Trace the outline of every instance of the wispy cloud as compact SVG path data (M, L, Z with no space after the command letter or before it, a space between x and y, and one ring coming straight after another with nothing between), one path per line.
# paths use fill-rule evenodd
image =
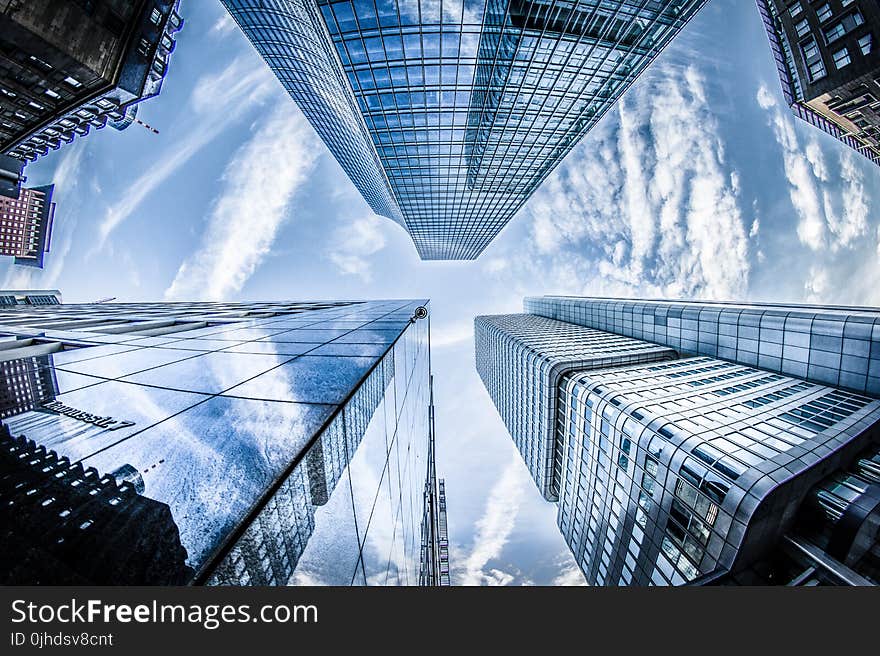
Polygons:
M236 27L235 21L232 18L229 13L224 10L221 16L219 17L210 30L211 34L220 37L226 36L231 33Z
M372 267L370 257L383 249L386 244L383 219L372 215L356 219L336 229L331 238L329 258L342 274L359 276L364 282L370 282L372 278Z
M514 455L512 459L502 472L487 498L484 513L475 525L476 531L473 548L462 564L458 584L463 585L505 585L513 581L513 576L495 568L486 568L490 561L499 557L508 541L515 525L524 490L518 455Z
M552 585L557 586L585 586L586 584L583 574L576 564L571 562L561 568L559 574L552 580Z
M452 323L446 322L438 322L432 327L431 342L432 349L453 347L461 345L473 339L473 322L470 318L466 320Z
M562 293L650 294L672 296L728 298L742 293L748 283L750 265L747 221L741 208L739 175L728 162L716 118L707 99L707 80L694 65L657 64L650 75L618 102L617 111L603 120L529 201L525 214L530 217L533 248L518 248L508 254L509 265L488 267L487 273L515 280L531 280Z
M249 110L263 102L277 84L268 68L252 56L241 56L221 71L203 76L196 84L189 101L190 108L198 117L191 123L194 127L178 140L133 182L125 186L124 195L110 207L98 227L98 239L94 252L99 251L113 232L152 194L199 151L246 114Z
M797 235L801 243L816 252L829 248L833 251L853 245L858 238L866 234L868 228L869 202L865 192L862 172L855 162L857 155L837 143L839 169L831 170L814 128L803 126L811 132L803 146L796 131L797 120L763 84L757 92L758 105L769 113L769 120L775 139L781 150L785 175L789 185L789 197L798 217Z
M199 249L181 264L174 280L165 293L166 299L196 299L215 300L224 299L239 291L269 252L281 225L288 219L292 201L297 191L306 179L322 149L314 133L303 116L291 104L281 103L260 126L250 141L241 147L226 167L221 185L224 192L215 200Z

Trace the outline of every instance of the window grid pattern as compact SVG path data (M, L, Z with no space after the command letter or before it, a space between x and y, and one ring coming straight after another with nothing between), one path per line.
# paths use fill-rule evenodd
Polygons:
M562 480L557 523L589 583L600 585L681 585L722 568L730 567L742 546L755 509L780 483L794 478L857 437L880 418L880 402L859 395L709 358L687 358L665 366L633 367L566 374L561 383L556 429L560 435ZM734 391L725 380L713 380L706 368L715 367L730 374L741 371ZM795 424L787 415L798 419L818 413L828 420L824 425Z
M873 396L880 396L880 311L869 308L830 308L814 306L781 306L563 297L533 297L524 299L525 310L538 315L662 344L686 353L711 356Z
M548 500L556 500L558 493L554 480L554 462L556 451L555 419L558 381L568 371L593 369L642 362L652 362L676 358L674 350L646 342L530 315L519 314L475 317L475 349L477 370L538 488Z
M12 431L89 470L140 481L140 494L169 509L186 558L190 581L220 584L416 585L419 581L422 499L428 466L430 386L428 320L412 321L415 309L426 301L331 301L327 302L127 304L20 306L0 311L0 333L5 341L26 341L35 334L57 343L78 345L44 356L2 363L13 388L2 396L4 424ZM146 335L137 327L160 323L189 328L180 332Z
M352 94L369 134L370 144L390 184L397 208L379 212L396 220L398 209L422 259L475 259L562 158L597 122L703 4L705 0L535 0L467 0L443 3L439 0L317 0L323 21L322 27L293 15L311 8L310 0L255 2L250 0L223 0L234 16L327 142L328 146L376 211L367 183L361 181L357 163L367 159L359 131L349 133L330 127L338 116L324 106L313 108L314 96L326 93L314 87L320 78L302 74L305 69L320 68L333 77L332 94L339 97ZM324 46L290 56L287 51L324 30L331 36L334 54ZM358 143L359 160L346 150L346 140ZM347 90L342 90L334 68L347 79Z

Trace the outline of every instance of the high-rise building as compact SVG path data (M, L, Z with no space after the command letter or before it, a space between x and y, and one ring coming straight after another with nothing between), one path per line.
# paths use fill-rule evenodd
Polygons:
M476 363L479 374L544 497L558 502L557 523L588 583L600 585L663 585L725 583L880 583L880 399L880 309L732 304L559 297L525 298L525 314L476 317L475 322Z
M425 301L379 301L21 305L0 307L0 358L7 374L0 445L0 523L3 527L0 578L5 583L83 583L417 585L421 579L424 505L440 506L433 455L428 320Z
M0 197L17 199L21 191L21 184L26 180L23 174L24 162L8 155L0 154Z
M0 2L0 152L24 161L33 160L89 132L109 125L121 130L134 122L138 103L159 93L175 43L173 36L183 23L177 11L178 0L7 0Z
M62 296L60 290L0 290L0 307L19 305L57 305L62 303Z
M22 189L18 197L13 199L0 196L0 255L13 256L15 264L43 268L44 254L49 251L55 210L55 204L52 199L54 184L46 186Z
M474 259L480 254L566 154L586 134L704 4L705 0L563 0L470 0L442 3L438 0L222 0L235 20L286 88L375 213L394 220L409 232L422 259Z
M795 115L838 139L880 165L880 27L880 6L873 0L831 0L811 2L807 0L756 0L768 37L779 75L785 100Z

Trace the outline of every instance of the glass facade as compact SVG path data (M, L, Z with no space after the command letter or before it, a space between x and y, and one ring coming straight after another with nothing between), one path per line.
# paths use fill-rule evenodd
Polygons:
M4 548L0 570L9 582L29 583L417 585L420 574L421 526L425 480L434 481L430 419L430 369L427 319L415 319L422 300L318 303L180 303L25 306L0 310L0 364L4 366L3 427L0 431L0 492Z
M548 500L556 500L558 495L558 468L554 465L559 449L555 438L556 392L561 377L568 372L643 362L652 362L676 357L676 351L642 341L532 315L498 315L475 317L475 345L477 370L539 489Z
M713 303L597 298L557 297L528 297L523 301L526 312L575 324L659 343L685 353L712 356L873 396L880 396L880 309L794 305Z
M558 519L560 528L587 580L596 585L680 585L720 570L732 569L749 552L763 549L774 533L768 523L783 521L785 504L800 496L816 481L809 471L880 420L880 401L856 394L710 358L687 358L667 364L571 374L561 383L558 430L564 453Z
M422 259L475 259L572 147L587 133L703 4L705 0L579 0L575 1L463 0L442 3L438 0L262 0L224 0L224 4L302 109L374 211L401 223L410 233Z
M862 584L880 571L876 526L880 518L880 489L871 483L878 474L875 458L863 451L880 442L880 403L875 394L823 384L824 370L814 370L812 351L851 353L869 367L874 309L736 305L548 297L524 299L528 314L476 317L475 330L477 369L545 497L558 501L557 522L588 582L597 585L675 585L758 580L753 565L794 544L806 554L785 581L808 581L817 567L834 570L821 580ZM799 378L782 372L783 352L796 339L805 352L806 364ZM594 360L568 366L556 377L545 373L578 347L595 349ZM629 339L642 361L616 361L601 348ZM779 345L778 360L767 361L765 342ZM824 513L817 529L809 509L818 505ZM535 476L535 450L545 458ZM531 391L540 381L547 387L540 396ZM854 562L870 576L847 570ZM859 352L847 339L867 343ZM552 418L552 438L543 422ZM831 338L839 323L837 342ZM827 478L837 468L844 473ZM526 327L538 336L530 339Z

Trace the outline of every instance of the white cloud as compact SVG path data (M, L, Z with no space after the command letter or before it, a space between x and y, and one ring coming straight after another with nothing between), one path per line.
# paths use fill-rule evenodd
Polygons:
M222 14L211 28L211 34L217 36L222 37L231 33L236 27L235 21L234 21L229 13L224 10Z
M190 97L190 109L199 116L193 123L196 127L190 130L132 183L125 186L124 194L108 211L98 227L98 241L94 250L99 251L116 228L129 218L140 205L199 151L256 105L262 102L272 90L276 82L268 68L261 61L250 56L238 58L220 72L203 76L197 83Z
M243 145L227 165L221 183L222 193L215 201L199 248L181 264L174 280L165 293L166 299L187 299L222 300L239 291L269 252L279 228L288 218L292 201L297 191L306 179L322 149L306 119L290 104L282 103L264 120L251 140Z
M462 563L458 584L463 585L483 585L487 584L504 585L513 580L512 576L494 568L486 569L487 564L494 559L499 557L508 541L515 525L524 490L519 455L515 454L494 485L486 501L484 513L474 526L476 530L472 551Z
M473 321L469 319L468 320L454 323L437 323L432 326L431 337L431 349L444 348L461 345L469 341L473 338Z
M509 255L513 271L498 274L516 280L542 283L558 292L624 295L645 294L672 296L728 298L742 294L747 285L750 270L747 232L740 204L740 178L727 162L717 120L708 104L705 78L695 67L657 63L650 77L632 89L617 106L616 113L603 120L528 202L525 212L531 219L531 248L518 248ZM531 287L526 293L543 291Z
M562 568L557 576L552 581L552 586L585 586L586 582L582 573L575 563L569 563Z
M386 245L385 224L383 220L373 215L356 219L336 229L331 238L329 259L333 262L342 274L359 276L364 282L370 282L372 278L372 269L370 257L383 249Z
M760 227L760 222L758 218L755 218L752 223L749 232L749 237L752 238L756 237L759 233Z
M804 124L802 129L810 132L803 148L797 134L798 120L777 102L762 84L757 95L759 105L770 113L770 124L782 153L784 171L789 184L789 197L798 217L797 235L801 243L817 253L829 247L833 251L853 246L858 238L866 234L870 209L868 197L865 191L862 170L856 163L857 155L840 144L834 144L839 150L839 169L834 171L829 167L815 128Z

